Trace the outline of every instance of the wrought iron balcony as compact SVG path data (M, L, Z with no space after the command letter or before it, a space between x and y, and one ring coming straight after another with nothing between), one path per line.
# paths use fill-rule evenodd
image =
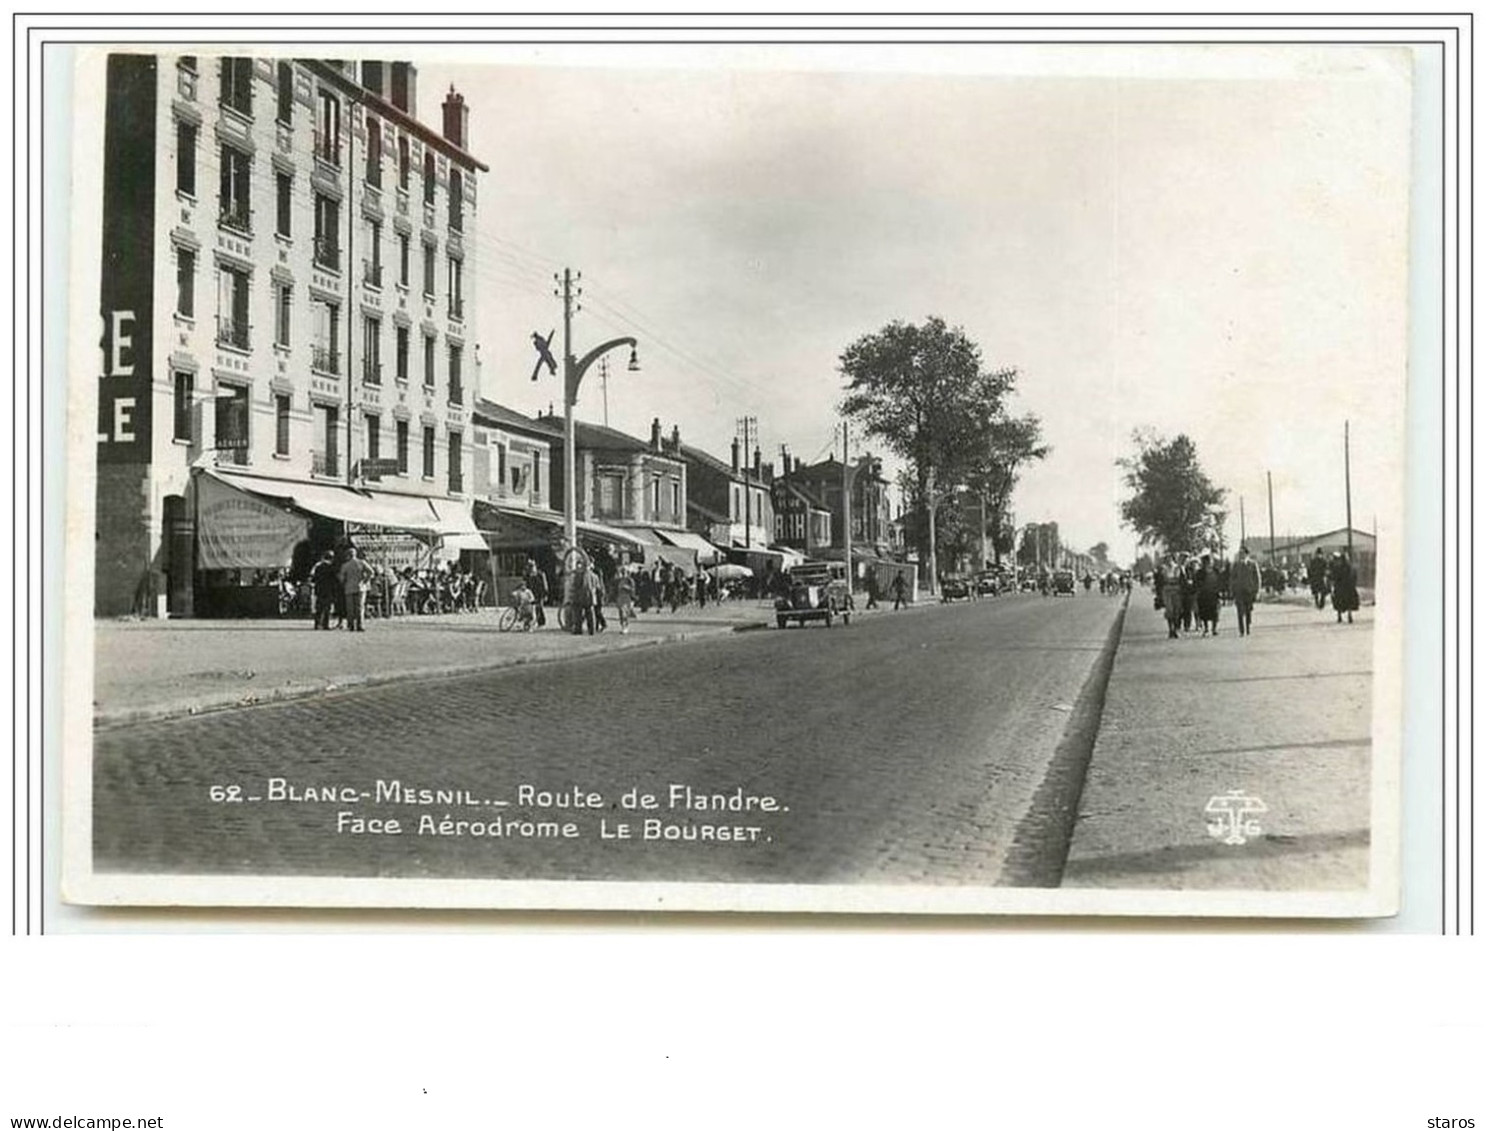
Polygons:
M449 304L449 316L452 320L459 321L464 321L465 304L462 298L451 298Z
M363 361L363 381L367 384L380 385L382 367L379 361L366 357Z
M219 219L219 225L226 229L246 235L251 235L251 213L246 203L225 203L220 204Z
M323 373L340 374L340 356L336 347L319 344L311 344L311 360L312 368Z
M244 350L249 349L249 323L219 316L217 320L217 344Z
M364 276L366 285L380 290L383 283L383 268L381 264L363 260Z
M313 262L318 266L337 271L340 269L340 258L338 241L332 238L317 235L314 240Z
M330 138L323 134L316 133L313 144L313 151L316 159L337 168L341 166L341 148L338 139Z
M338 452L333 451L311 450L311 471L313 476L334 477L339 476L339 467Z
M463 405L463 391L462 384L451 383L449 387L448 396L448 403L455 405Z

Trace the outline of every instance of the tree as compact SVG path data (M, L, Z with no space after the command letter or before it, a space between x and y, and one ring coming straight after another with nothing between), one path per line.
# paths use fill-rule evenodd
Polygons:
M1108 543L1102 541L1095 544L1088 549L1088 556L1096 563L1104 565L1108 565L1108 552L1109 548Z
M839 368L846 381L846 394L839 408L843 415L857 420L866 434L884 441L911 469L910 499L922 520L911 524L909 532L922 551L927 549L927 509L933 497L984 472L994 450L996 425L1006 421L1003 404L1017 377L1016 369L983 370L979 347L960 330L931 315L922 326L896 321L851 343L840 357Z
M1216 543L1227 516L1222 504L1227 492L1213 485L1199 464L1194 443L1184 433L1168 440L1155 433L1137 430L1132 437L1137 449L1136 454L1117 462L1125 470L1125 482L1134 494L1120 503L1122 522L1138 534L1141 546L1155 546L1167 553L1198 552Z

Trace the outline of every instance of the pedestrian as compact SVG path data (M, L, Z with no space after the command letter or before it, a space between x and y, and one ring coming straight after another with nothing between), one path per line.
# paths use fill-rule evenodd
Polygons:
M1238 559L1231 567L1229 584L1237 614L1240 637L1248 635L1252 632L1252 609L1262 588L1258 563L1249 556L1247 545L1241 545Z
M1193 629L1196 599L1196 573L1197 563L1195 558L1187 558L1181 571L1181 618L1183 632L1189 632Z
M894 601L893 608L895 612L904 606L907 598L908 587L903 571L898 571L891 585Z
M359 558L355 546L350 546L347 552L347 558L340 568L339 577L346 605L346 620L348 631L364 632L364 619L365 593L370 576L369 566Z
M314 625L315 630L329 630L331 614L335 604L338 581L333 551L327 549L311 569L309 577L315 602Z
M616 584L616 605L622 634L627 634L629 625L634 616L633 608L635 599L635 582L632 574L628 569L621 571Z
M1341 622L1344 613L1348 624L1353 623L1353 613L1360 605L1356 582L1356 573L1349 556L1345 551L1338 551L1333 555L1328 572L1328 580L1330 584L1332 605L1337 617L1337 624Z
M528 587L531 591L533 603L533 613L537 627L545 627L545 616L544 607L548 594L548 586L545 574L532 559L528 558L526 564L525 579Z
M1184 573L1179 563L1173 563L1169 569L1165 571L1164 578L1159 570L1157 575L1162 578L1161 600L1167 624L1169 639L1179 639L1179 629L1183 621L1184 599Z
M1220 581L1218 569L1210 553L1203 553L1195 572L1194 598L1197 617L1201 624L1202 636L1217 635L1220 606Z
M1306 572L1307 580L1317 611L1325 608L1328 588L1328 566L1322 550L1318 547L1307 563Z
M589 569L588 574L588 586L591 597L592 619L592 627L589 633L605 631L607 624L603 609L606 597L605 588L605 583L603 575L598 569Z
M867 572L866 585L867 597L865 609L878 609L878 582L875 570L869 568Z

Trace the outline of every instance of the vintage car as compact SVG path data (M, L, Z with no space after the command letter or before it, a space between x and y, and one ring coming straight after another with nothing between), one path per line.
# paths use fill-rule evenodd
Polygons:
M844 624L849 625L852 601L844 564L839 562L815 562L807 561L791 569L786 576L786 592L775 598L776 625L782 629L792 621L802 624L812 620L822 620L828 628L838 616Z
M1054 596L1066 595L1075 596L1075 576L1072 570L1060 569L1054 571L1052 577L1052 592Z
M1001 592L1002 582L1000 575L995 570L985 570L980 573L975 580L976 592L981 596L996 596Z
M971 598L971 590L969 582L964 578L956 576L949 576L942 579L940 589L940 599L944 604L954 600L967 600Z

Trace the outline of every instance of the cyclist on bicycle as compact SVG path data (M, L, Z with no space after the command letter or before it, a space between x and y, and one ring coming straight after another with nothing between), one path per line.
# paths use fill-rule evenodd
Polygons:
M511 595L511 607L516 610L517 618L517 626L522 631L531 631L535 624L535 610L534 596L525 579L521 578L518 582Z

